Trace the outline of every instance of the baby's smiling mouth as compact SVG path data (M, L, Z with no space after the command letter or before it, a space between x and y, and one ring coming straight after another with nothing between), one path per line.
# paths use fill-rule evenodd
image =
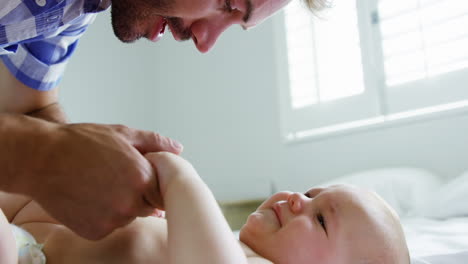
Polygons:
M278 202L274 204L273 203L272 209L276 216L278 220L280 227L282 226L281 215L280 203Z

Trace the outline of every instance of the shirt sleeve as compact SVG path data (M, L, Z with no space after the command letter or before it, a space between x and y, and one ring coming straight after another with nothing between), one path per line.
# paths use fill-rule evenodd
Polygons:
M67 63L77 46L79 40L90 24L94 21L96 14L86 14L74 20L72 24L63 26L64 29L50 36L31 40L17 45L15 53L0 56L6 66L17 79L26 85L37 90L44 91L50 90L58 85L63 75Z

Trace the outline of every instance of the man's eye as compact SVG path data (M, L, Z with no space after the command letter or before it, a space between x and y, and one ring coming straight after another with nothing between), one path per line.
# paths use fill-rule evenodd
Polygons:
M226 0L225 2L224 11L230 13L232 13L234 10L231 5L231 1L230 0Z
M325 219L322 214L318 213L320 214L317 214L317 220L323 228L326 233L327 233L327 231Z

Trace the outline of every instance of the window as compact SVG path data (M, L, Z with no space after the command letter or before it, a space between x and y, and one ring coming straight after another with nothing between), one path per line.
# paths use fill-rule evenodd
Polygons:
M297 108L312 104L360 94L364 91L360 44L357 23L357 16L352 1L346 1L333 10L332 16L328 16L326 21L313 21L308 11L303 7L299 1L294 1L288 8L285 17L287 39L289 73L292 107ZM343 73L340 78L336 78L337 72ZM314 67L302 67L309 64Z
M283 18L277 21L279 31L277 35L278 51L278 63L280 92L282 115L285 135L292 138L307 134L324 133L372 124L386 122L418 113L426 114L436 111L446 111L448 105L465 106L459 103L468 100L468 19L468 1L454 0L373 0L367 1L348 0L333 2L333 7L320 14L320 17L313 16L303 5L302 1L293 1L286 7Z
M468 33L466 29L468 24L468 1L452 1L428 0L394 1L379 1L380 27L381 31L386 81L387 86L393 86L410 81L427 78L468 67Z

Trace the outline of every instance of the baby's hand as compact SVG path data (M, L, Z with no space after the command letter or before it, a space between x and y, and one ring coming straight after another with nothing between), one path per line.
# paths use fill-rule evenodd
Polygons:
M159 152L155 153L149 153L145 155L145 156L151 164L155 172L159 185L159 189L160 193L163 198L167 189L168 184L174 181L179 180L185 181L186 180L194 177L198 177L197 173L191 164L180 156L167 152Z

